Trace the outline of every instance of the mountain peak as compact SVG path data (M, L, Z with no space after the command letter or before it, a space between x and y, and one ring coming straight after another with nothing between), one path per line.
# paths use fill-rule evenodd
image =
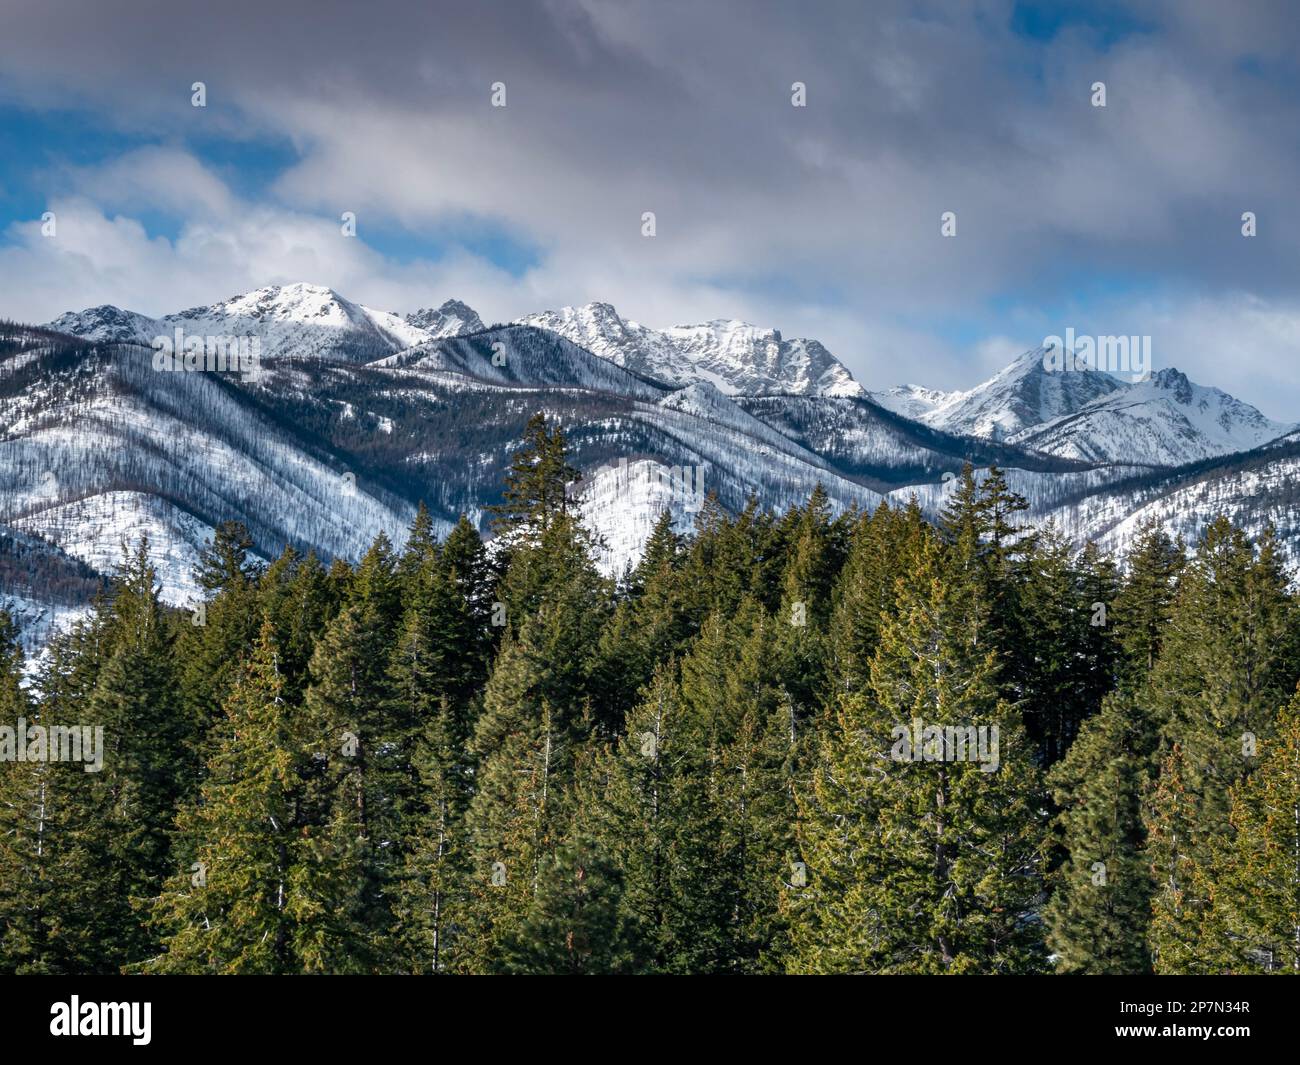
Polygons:
M849 372L819 341L798 339L786 340L778 331L731 319L715 319L708 322L656 330L620 316L610 303L595 302L579 307L568 307L527 316L518 321L555 332L576 344L631 371L677 388L705 381L727 395L781 394L857 396L865 393Z
M69 311L47 324L47 328L96 342L148 344L161 332L157 321L144 315L109 304L105 304L77 311Z
M1087 404L1125 386L1110 375L1089 369L1059 369L1051 358L1053 349L1041 346L1024 351L992 377L971 389L949 393L931 393L937 402L919 414L918 420L933 427L956 433L999 440L1011 438L1028 429L1073 413ZM925 392L914 389L905 397L908 402L924 401Z
M1177 401L1184 404L1190 403L1193 395L1193 386L1185 374L1171 366L1160 370L1153 374L1150 380L1155 388L1173 392Z
M427 331L435 338L463 335L483 330L485 326L479 315L463 301L448 298L438 309L422 308L406 316L405 320L408 324Z

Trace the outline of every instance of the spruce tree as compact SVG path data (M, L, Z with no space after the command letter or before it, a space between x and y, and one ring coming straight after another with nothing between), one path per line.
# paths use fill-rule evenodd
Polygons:
M1051 945L1061 972L1128 973L1149 971L1152 964L1149 940L1154 881L1143 812L1160 769L1159 722L1145 685L1168 627L1183 551L1151 522L1142 528L1126 559L1127 572L1120 588L1108 599L1104 584L1084 591L1084 604L1103 603L1104 631L1111 634L1111 644L1086 664L1093 678L1111 655L1117 692L1105 698L1100 714L1085 723L1063 761L1054 768L1049 780L1060 811L1056 826L1065 861L1053 876L1054 892L1045 912Z
M695 950L711 929L695 926L691 894L713 869L711 854L704 853L700 842L717 837L719 826L699 784L705 767L703 747L689 728L673 663L661 664L643 698L627 717L625 734L595 759L584 782L597 846L618 871L620 877L619 908L630 939L639 946L635 967L642 973L678 973L690 971Z
M103 830L112 820L111 795L101 766L87 772L85 740L96 743L92 724L89 738L83 729L83 762L0 762L0 897L0 922L6 930L0 941L0 971L61 974L116 973L125 955L121 937L132 930L134 917L123 891L111 889L110 834ZM100 598L89 616L53 638L36 679L37 701L16 686L17 647L10 647L7 685L9 712L27 708L29 725L87 727L86 707L107 651L112 604Z
M544 865L554 854L563 822L564 790L571 777L573 747L557 725L548 700L533 693L525 677L515 675L529 670L527 657L508 636L485 698L484 711L476 727L473 748L478 757L474 794L466 818L466 893L455 953L456 971L483 973L500 971L505 946L516 941L536 899Z
M1054 892L1045 910L1049 942L1061 972L1092 974L1142 973L1151 970L1148 930L1154 885L1146 845L1143 805L1156 772L1157 728L1142 700L1129 692L1109 696L1098 715L1086 722L1067 754L1048 776L1055 801L1062 810L1057 819L1059 839L1067 854L1063 866L1053 875Z
M101 947L104 965L115 968L149 955L157 941L143 924L143 908L157 892L169 870L175 811L196 792L203 723L179 700L171 631L160 602L147 539L142 539L134 550L126 554L114 578L111 604L105 622L106 653L86 702L74 711L84 724L104 729L104 765L90 786L98 812L84 827L87 860L93 856L96 869L95 905L101 910L95 922L106 929Z
M1017 715L997 694L997 653L984 638L989 607L964 552L930 543L914 572L900 579L897 614L886 620L872 665L870 691L841 696L836 721L824 737L810 786L800 791L800 857L806 872L785 896L792 927L791 972L1013 973L1040 970L1046 958L1033 912L1041 897L1042 797L1033 757ZM911 743L920 730L921 750Z
M153 924L164 933L164 951L141 968L146 972L266 974L366 971L370 954L368 934L356 904L356 883L363 877L357 847L359 825L349 805L314 808L307 792L314 745L302 717L285 699L272 626L264 622L253 654L227 699L221 740L212 755L201 797L178 817L184 863L169 880L153 906Z
M521 446L512 457L507 473L502 503L489 509L496 515L496 531L506 536L520 529L530 536L543 534L554 519L569 514L568 485L581 477L580 471L567 462L565 435L560 425L551 430L543 413L536 413L527 421Z
M43 805L44 792L49 789L50 765L43 762L17 762L15 751L0 751L0 973L50 971L46 924L52 893L48 884L49 871L44 856L44 840L48 831ZM0 725L13 730L26 730L28 724L45 725L44 717L37 718L22 682L24 660L16 627L7 611L0 609Z
M1160 720L1165 779L1161 780L1149 813L1157 883L1151 939L1159 972L1213 972L1221 955L1225 935L1215 916L1209 868L1214 847L1233 835L1229 813L1230 791L1254 769L1257 749L1272 738L1276 711L1294 689L1300 667L1296 652L1296 614L1274 536L1268 530L1255 547L1222 517L1211 524L1181 578L1171 621L1148 687L1148 697Z
M1274 737L1262 745L1256 770L1232 790L1229 818L1234 833L1218 842L1211 869L1221 936L1215 962L1216 971L1239 973L1300 973L1300 694L1295 695L1278 716Z

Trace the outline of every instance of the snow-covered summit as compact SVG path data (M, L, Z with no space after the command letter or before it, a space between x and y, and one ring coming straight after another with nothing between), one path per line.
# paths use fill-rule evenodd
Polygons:
M1216 388L1198 385L1177 369L1165 367L1144 381L1128 384L1083 406L1077 411L1014 435L1012 442L1068 458L1095 461L1174 466L1217 456L1248 451L1295 431L1296 425L1271 421L1256 408Z
M912 398L920 401L926 394L934 397L935 405L912 416L935 429L998 440L1009 439L1026 429L1074 412L1088 403L1123 388L1121 382L1108 374L1093 369L1081 369L1064 372L1051 369L1046 348L1038 347L1025 352L991 378L970 390L947 393L914 390Z
M422 308L406 316L405 320L410 325L423 330L433 337L438 338L463 335L483 330L485 326L478 313L461 301L450 298L437 308Z
M656 330L620 316L609 303L597 303L528 315L518 321L553 331L584 348L631 371L677 387L706 381L726 395L790 394L797 395L856 396L865 393L846 368L817 340L783 338L779 331L728 319Z
M210 305L187 309L155 319L107 305L62 315L49 326L63 332L98 341L150 344L156 335L172 336L176 328L190 336L251 336L259 338L262 359L294 356L341 358L357 361L380 357L430 339L430 333L395 315L350 302L329 287L305 283L266 286Z
M1296 426L1272 421L1252 406L1216 389L1197 385L1176 369L1166 368L1133 383L1100 370L1083 367L1064 369L1049 349L1039 347L1023 353L993 377L967 391L945 392L909 385L870 395L877 404L932 427L957 434L1004 441L1072 460L1174 467L1206 458L1254 449L1290 432Z
M78 311L67 311L48 324L47 328L88 340L104 343L136 343L148 346L161 331L160 322L142 314L109 305L102 305Z

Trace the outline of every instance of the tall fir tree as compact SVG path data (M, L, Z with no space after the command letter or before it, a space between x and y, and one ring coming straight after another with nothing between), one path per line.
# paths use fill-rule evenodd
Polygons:
M227 699L225 723L199 799L181 811L178 821L185 860L156 899L151 920L164 936L163 951L139 967L145 972L255 974L367 971L371 965L370 935L357 902L356 886L363 874L358 846L359 823L350 805L314 808L307 790L313 750L303 717L286 701L272 625L265 622L249 661Z
M1223 517L1211 523L1181 578L1172 617L1146 692L1160 722L1164 770L1148 815L1157 888L1153 906L1152 944L1158 972L1213 972L1220 963L1225 935L1214 912L1210 866L1214 848L1234 832L1229 816L1230 793L1254 768L1258 746L1272 738L1276 714L1294 689L1298 672L1296 613L1274 535L1269 529L1254 546Z
M1255 772L1231 790L1229 818L1234 832L1218 841L1210 870L1221 937L1214 968L1227 973L1300 973L1300 694L1295 695L1278 716L1274 737L1263 744Z
M1054 890L1045 912L1051 945L1060 971L1086 973L1130 973L1150 971L1152 963L1149 940L1154 887L1143 812L1160 769L1159 722L1145 686L1168 626L1177 576L1183 564L1182 549L1153 522L1143 527L1126 559L1126 577L1110 599L1104 586L1083 595L1084 601L1112 638L1107 653L1085 661L1092 678L1112 655L1115 692L1104 699L1100 713L1082 725L1081 733L1048 778L1061 813L1056 819L1057 837L1065 857L1053 876ZM1093 604L1102 603L1100 616Z
M800 858L807 872L785 897L792 926L791 972L1013 973L1040 970L1046 958L1033 913L1042 896L1042 793L1034 760L1017 714L998 696L996 651L982 638L989 608L966 553L931 542L914 572L900 579L897 614L886 621L872 666L870 691L842 696L835 724L824 737L810 785L800 793ZM923 746L916 751L910 738L918 733Z

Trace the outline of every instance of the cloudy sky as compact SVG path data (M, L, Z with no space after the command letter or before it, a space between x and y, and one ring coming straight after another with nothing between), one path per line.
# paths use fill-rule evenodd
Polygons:
M43 322L66 310L108 302L153 315L215 301L265 284L309 280L379 309L406 311L458 297L491 321L598 299L653 327L733 316L824 341L871 389L907 381L968 387L1049 334L1150 334L1155 367L1172 366L1251 401L1275 418L1300 419L1300 65L1300 23L1288 2L1206 0L1100 3L621 0L365 3L6 0L0 42L0 316ZM1242 237L1242 212L1256 213L1258 236ZM957 236L940 235L944 211L957 214ZM807 107L791 106L792 83L805 83ZM356 237L340 233L342 212L356 214ZM642 236L643 212L656 213L656 236ZM1092 106L1094 82L1106 84L1106 107ZM191 106L196 81L206 84L206 107ZM491 106L496 82L505 83L506 107ZM58 219L54 237L41 234L45 211Z

